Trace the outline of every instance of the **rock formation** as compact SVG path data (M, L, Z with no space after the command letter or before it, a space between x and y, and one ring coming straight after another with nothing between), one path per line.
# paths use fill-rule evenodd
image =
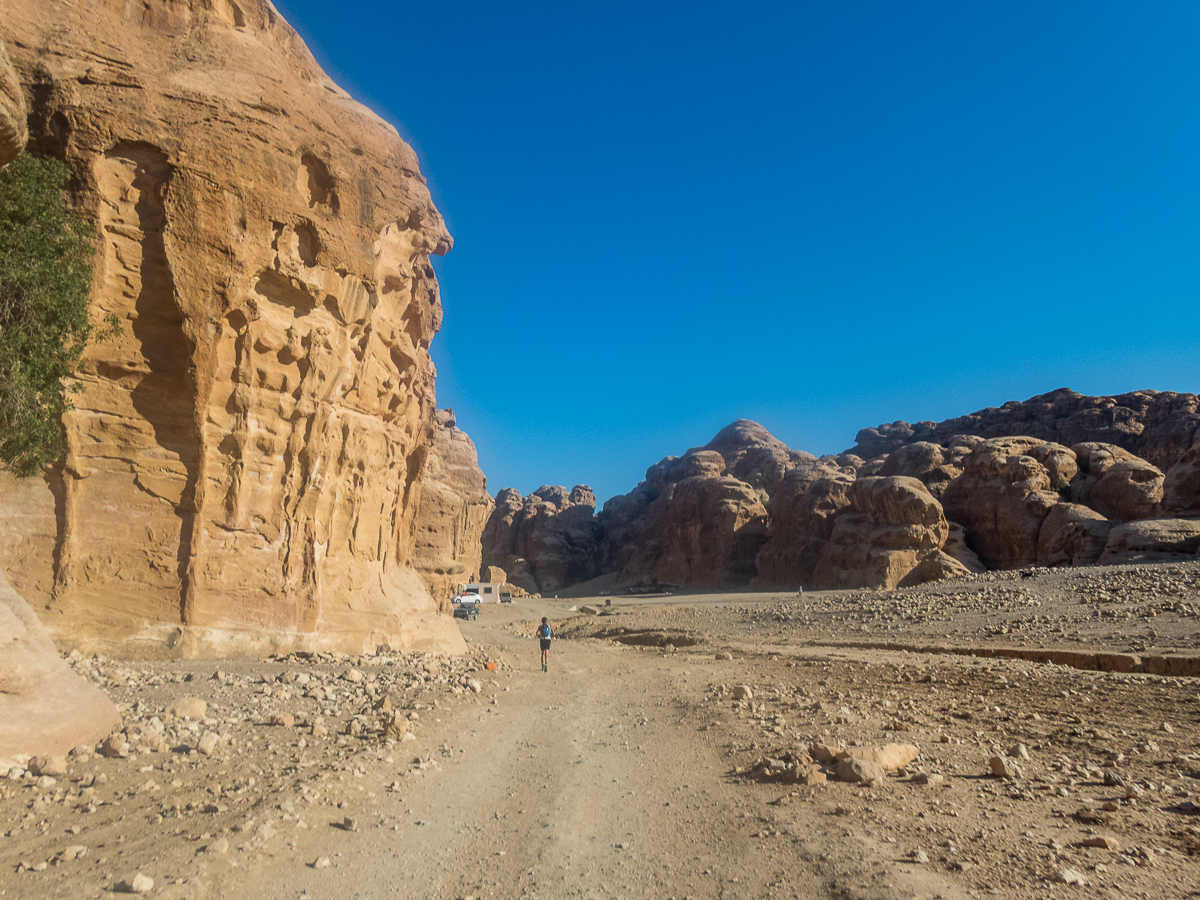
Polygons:
M453 410L438 410L426 464L416 522L416 534L413 561L440 606L448 607L458 582L474 580L481 570L482 555L481 536L495 504L486 489L486 478L479 467L476 447L466 433L457 428Z
M588 580L598 575L599 526L594 517L595 499L591 487L578 485L569 491L562 486L543 486L524 499L516 489L506 488L497 494L494 510L484 529L482 540L482 566L497 567L507 573L508 582L532 593L551 593L567 586Z
M914 442L929 442L945 446L955 435L977 435L985 438L1027 436L1067 446L1088 442L1101 442L1115 445L1165 471L1192 446L1200 429L1200 397L1194 394L1152 391L1138 391L1116 396L1086 396L1064 388L1020 402L1011 401L998 408L990 408L939 423L928 421L912 424L901 421L859 431L856 446L849 451L868 460Z
M602 536L596 566L580 568L616 575L618 584L680 582L698 588L845 588L906 586L956 575L1037 565L1081 565L1120 559L1184 558L1197 554L1192 541L1200 504L1200 403L1195 395L1144 391L1113 397L1087 397L1064 390L941 423L895 424L859 432L859 445L843 454L818 458L789 449L758 424L741 419L721 431L709 444L659 461L632 492L608 500L597 521ZM516 492L501 494L510 520L526 503Z
M268 0L157 0L150 4L9 0L0 27L20 79L31 91L30 146L65 160L75 174L73 205L101 234L92 301L96 317L114 313L124 326L119 338L89 348L78 378L84 390L66 421L66 463L31 485L0 478L0 563L61 643L123 654L214 654L303 648L372 649L378 644L455 651L465 646L450 617L440 614L412 563L416 509L434 409L434 369L427 350L443 314L429 255L445 253L452 244L410 150L392 128L333 84Z
M849 505L836 519L829 539L823 546L814 575L816 584L830 588L895 588L925 560L941 550L949 534L949 528L940 504L923 483L912 477L864 477L853 482L848 492Z
M27 108L24 93L9 57L4 41L0 39L0 169L18 156L24 149L28 138L27 125Z

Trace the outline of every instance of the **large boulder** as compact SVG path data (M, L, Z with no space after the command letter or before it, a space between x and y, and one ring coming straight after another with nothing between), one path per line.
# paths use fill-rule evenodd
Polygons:
M895 588L925 559L939 552L950 531L941 506L924 484L914 478L897 476L859 479L849 489L850 506L837 516L830 539L823 548L815 572L815 586L821 588ZM947 556L950 574L965 574L965 567L961 568Z
M424 476L420 484L421 495L415 526L414 564L440 606L448 607L458 582L470 581L481 571L482 553L481 536L495 504L487 491L486 478L479 467L476 447L467 434L458 428L453 410L437 410Z
M1098 442L1083 442L1072 447L1078 462L1079 476L1072 490L1073 497L1108 518L1120 521L1148 518L1157 514L1163 496L1165 476L1163 472L1148 462L1117 446Z
M24 92L10 59L3 40L0 40L0 169L18 156L24 149L28 138L27 121L27 110Z
M1099 564L1112 564L1134 562L1151 562L1193 559L1200 555L1200 519L1151 519L1119 524L1111 529L1103 552L1099 559Z
M484 529L482 540L482 565L498 567L506 571L510 582L532 593L550 593L597 576L600 572L599 563L601 529L594 515L596 501L592 489L584 484L570 488L546 485L524 498L516 489L506 488L496 496L495 508Z
M121 724L120 715L111 701L94 686L73 671L58 654L51 639L26 602L10 585L0 570L0 770L16 764L16 758L37 755L62 755L80 744L94 745Z
M1096 563L1105 549L1109 534L1114 524L1101 514L1084 505L1064 502L1052 506L1042 525L1038 538L1037 549L1037 563L1048 566L1087 565Z
M978 445L967 459L964 473L947 487L942 498L946 516L964 526L968 542L986 567L1003 569L1018 568L1037 563L1038 540L1043 522L1051 509L1061 498L1053 488L1050 471L1031 454L1044 446L1046 441L1028 437L991 438Z
M268 0L156 0L151 4L70 0L5 0L0 30L21 83L37 89L30 119L30 149L62 158L74 172L72 203L100 235L92 302L94 320L113 314L124 327L119 337L89 346L77 377L82 390L64 421L68 454L34 489L0 483L0 520L48 523L35 540L0 533L0 563L62 643L127 655L260 653L299 649L359 652L379 645L460 653L466 647L451 617L441 615L412 562L415 516L435 405L431 344L443 313L430 257L452 246L412 151L393 128L334 84Z

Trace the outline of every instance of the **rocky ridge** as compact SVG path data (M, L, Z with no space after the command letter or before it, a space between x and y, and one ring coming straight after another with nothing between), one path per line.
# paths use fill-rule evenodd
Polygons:
M590 534L599 534L593 565L578 561L574 571L614 575L616 584L674 585L721 590L748 584L761 588L890 588L996 569L1194 558L1200 548L1200 399L1192 394L1141 391L1115 397L1086 397L1065 389L940 423L895 423L859 432L858 445L841 455L818 457L789 449L758 424L743 419L724 429L709 444L658 462L632 492L607 501ZM502 492L514 511L529 500ZM528 550L521 565L537 567L536 549ZM592 542L577 545L581 555Z

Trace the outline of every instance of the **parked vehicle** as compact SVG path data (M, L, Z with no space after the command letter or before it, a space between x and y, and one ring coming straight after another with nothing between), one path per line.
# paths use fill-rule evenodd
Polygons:
M462 618L470 620L477 619L479 612L479 607L478 603L464 603L455 606L453 613L453 618Z
M500 603L512 603L513 599L511 593L505 592L500 593Z
M453 603L460 604L472 604L477 605L481 602L478 594L473 592L465 592L456 595L452 600Z

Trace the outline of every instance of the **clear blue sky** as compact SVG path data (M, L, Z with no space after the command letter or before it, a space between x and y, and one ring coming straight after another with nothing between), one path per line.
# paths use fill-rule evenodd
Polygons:
M941 419L1066 386L1091 395L1147 388L1200 391L1200 4L1193 2L889 0L885 2L433 2L282 0L277 5L337 82L393 123L413 145L457 246L436 264L446 319L434 346L439 398L476 442L490 488L591 483L600 501L631 489L660 458L702 444L739 416L757 420L794 448L825 454L852 446L857 429L887 421Z

